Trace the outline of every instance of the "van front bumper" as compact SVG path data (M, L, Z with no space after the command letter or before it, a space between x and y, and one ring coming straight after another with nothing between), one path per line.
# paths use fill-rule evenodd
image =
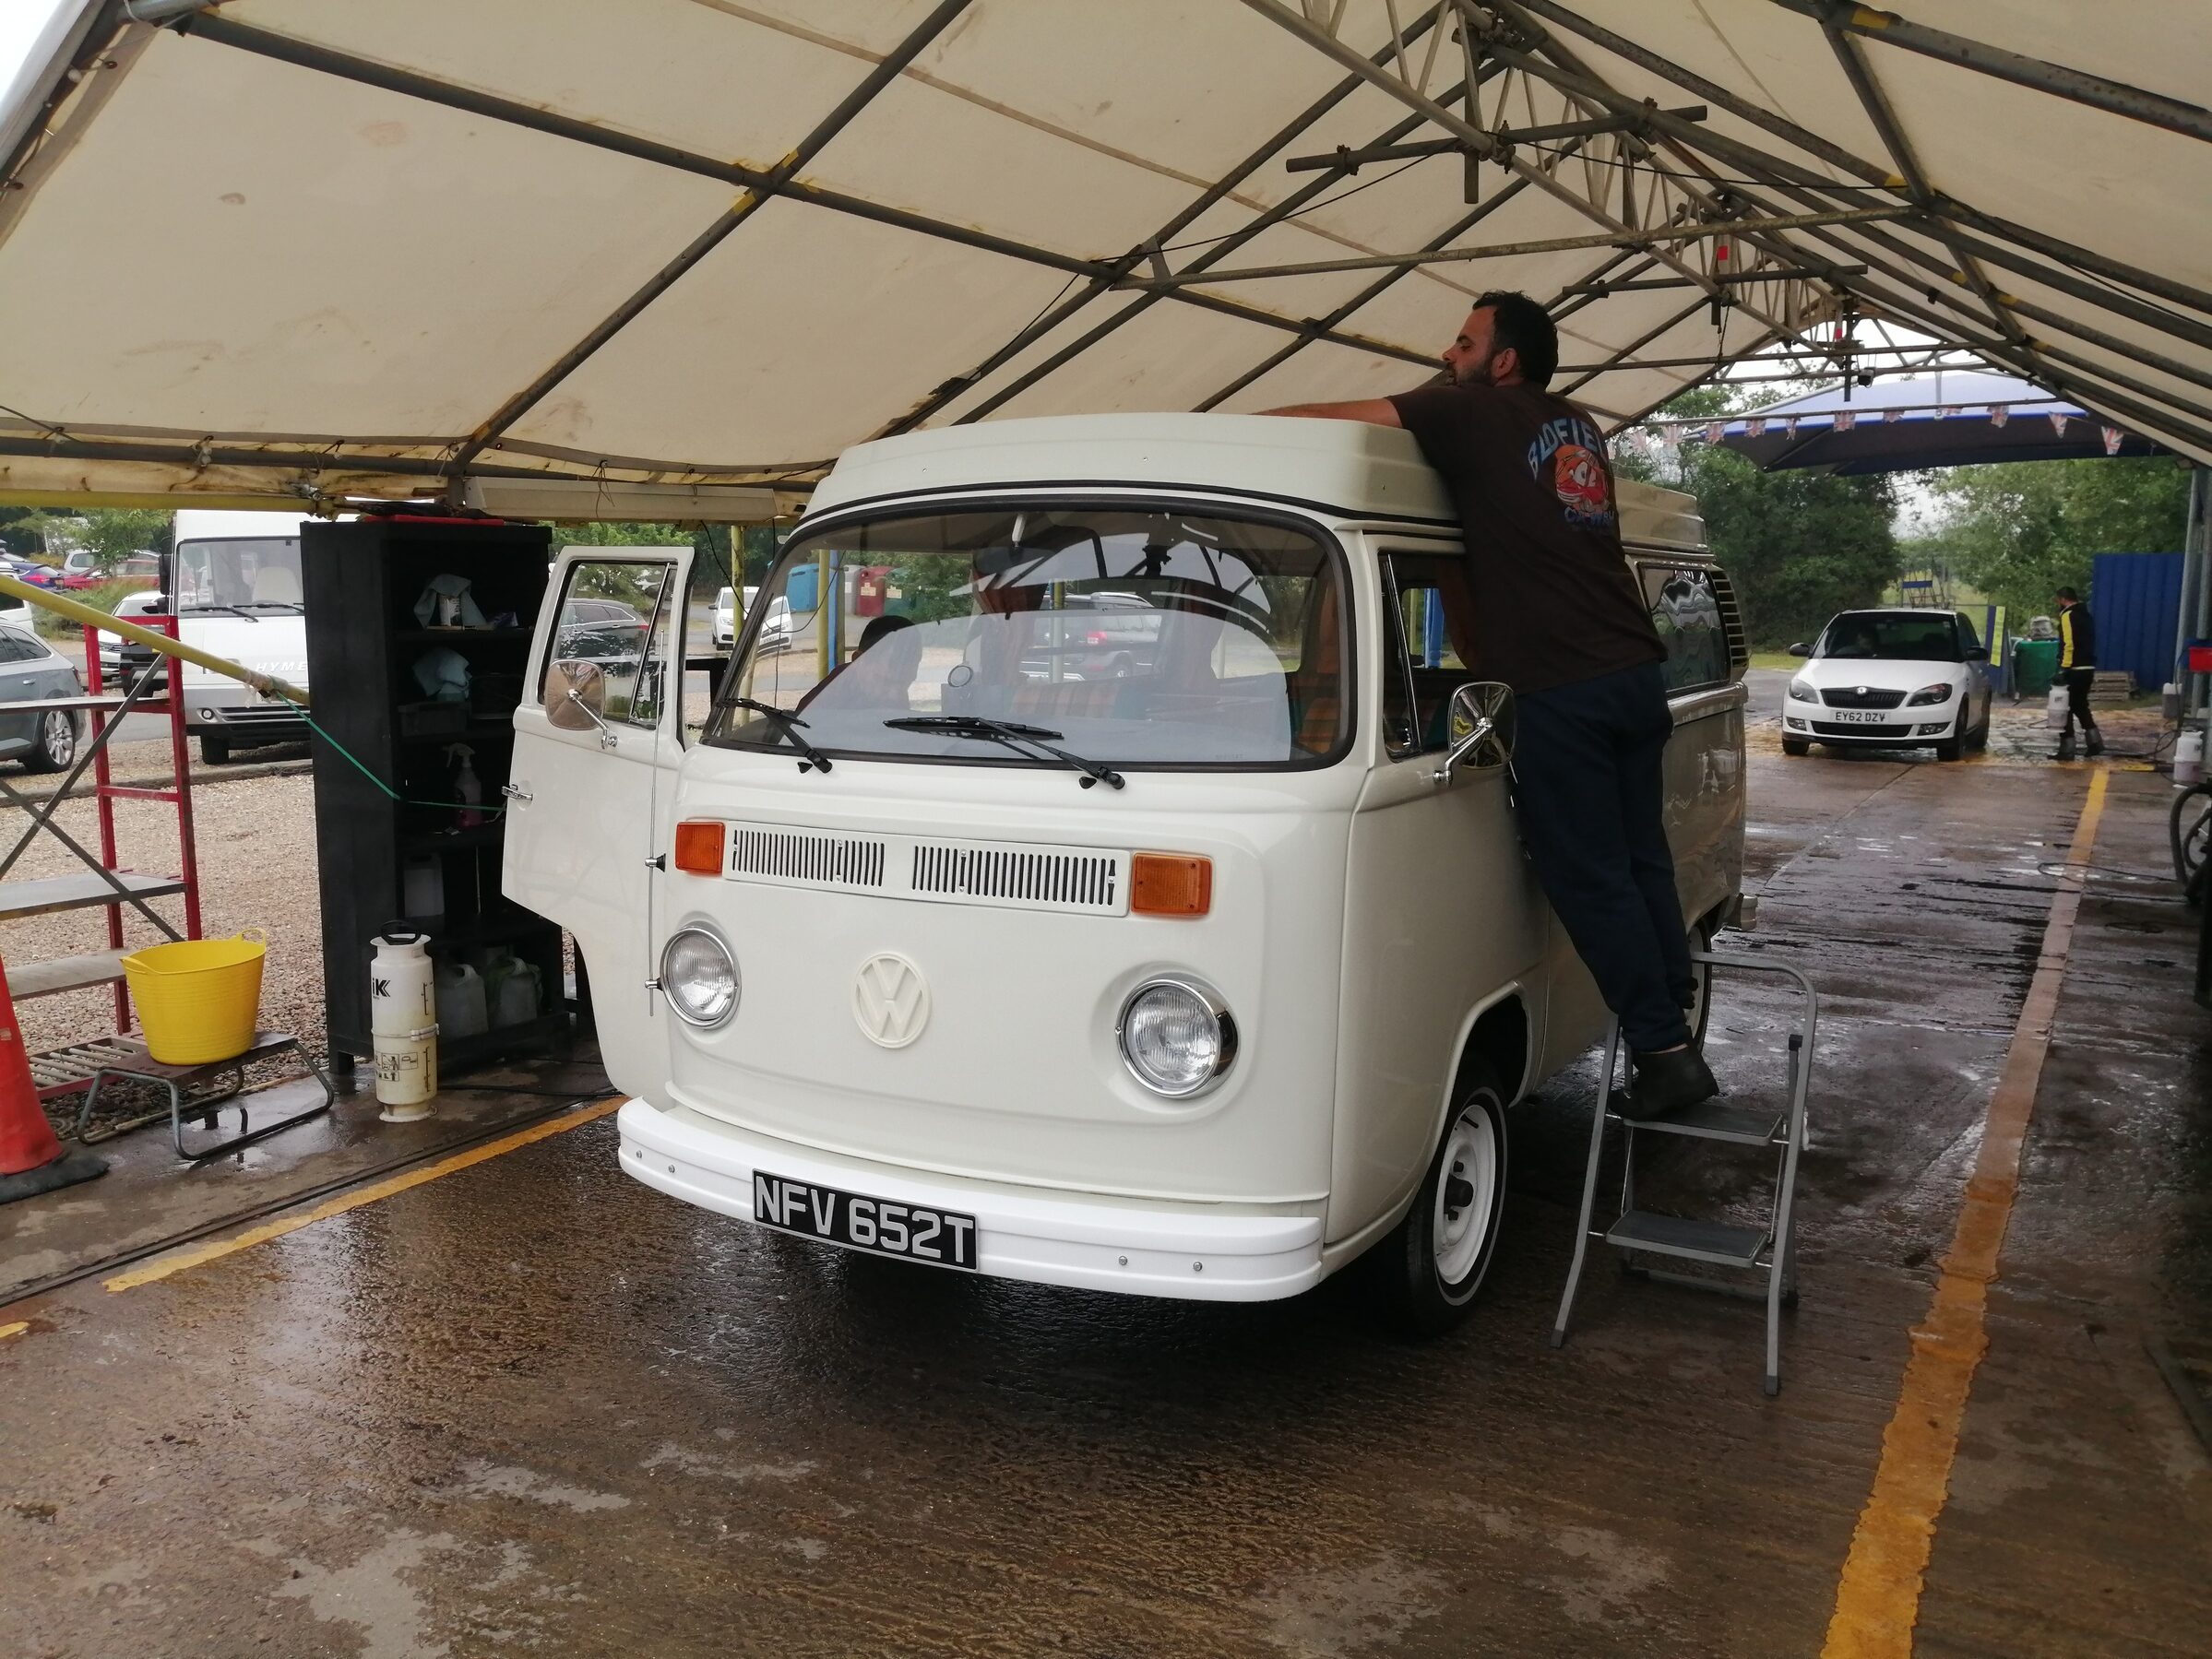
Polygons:
M791 1179L975 1216L980 1273L1045 1285L1213 1301L1256 1301L1288 1298L1314 1286L1324 1275L1320 1217L1219 1211L1221 1206L1061 1198L1034 1189L1017 1194L995 1186L837 1156L735 1128L681 1107L663 1110L634 1098L618 1114L621 1166L631 1177L673 1198L751 1223L755 1169Z

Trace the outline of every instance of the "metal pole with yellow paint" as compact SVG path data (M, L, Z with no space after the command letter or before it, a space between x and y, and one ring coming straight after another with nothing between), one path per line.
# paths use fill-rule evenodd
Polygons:
M311 705L308 692L279 678L260 672L154 631L146 629L65 596L0 575L0 595L21 599L83 625L113 634L170 658L193 664L244 683L262 695L279 698L305 709Z

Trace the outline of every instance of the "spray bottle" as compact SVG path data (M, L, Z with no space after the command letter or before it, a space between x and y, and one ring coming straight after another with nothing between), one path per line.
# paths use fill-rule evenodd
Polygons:
M472 765L472 749L465 744L448 745L445 752L448 758L457 762L453 776L454 800L460 805L456 818L458 827L464 830L479 827L486 821L482 808L483 788Z

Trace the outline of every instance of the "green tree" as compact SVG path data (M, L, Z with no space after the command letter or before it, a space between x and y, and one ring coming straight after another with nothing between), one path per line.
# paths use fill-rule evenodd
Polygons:
M1891 526L1896 500L1887 477L1842 478L1803 469L1766 472L1734 450L1696 441L1682 444L1671 461L1654 461L1626 450L1615 450L1616 472L1692 492L1699 503L1713 553L1731 575L1752 645L1769 649L1808 636L1837 610L1875 602L1902 568L1899 550ZM1692 389L1668 405L1659 419L1702 421L1746 411L1799 393L1795 386L1758 387L1759 396L1721 384Z
M161 552L169 548L173 518L167 510L97 508L75 512L38 512L30 514L7 527L10 541L27 543L19 551L31 551L41 539L50 551L80 549L91 552L100 570L111 570L127 557L139 552Z
M1925 475L1927 485L1948 512L1914 550L1917 557L1946 559L1954 571L1992 599L2024 614L2047 610L2058 586L2087 590L2093 557L2099 552L2170 551L2182 547L2188 488L2188 470L2167 457L2132 457L2017 463L1949 468Z

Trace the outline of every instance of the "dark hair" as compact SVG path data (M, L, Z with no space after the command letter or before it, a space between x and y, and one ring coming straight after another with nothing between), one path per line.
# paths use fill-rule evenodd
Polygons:
M864 652L888 635L912 626L911 618L892 613L884 613L873 618L863 627L857 651Z
M2057 598L2072 602L2078 602L2079 595L2073 587L2062 586L2055 590Z
M1557 329L1543 306L1519 291L1491 291L1478 297L1472 310L1493 309L1493 350L1514 349L1522 378L1539 386L1547 386L1559 365Z

